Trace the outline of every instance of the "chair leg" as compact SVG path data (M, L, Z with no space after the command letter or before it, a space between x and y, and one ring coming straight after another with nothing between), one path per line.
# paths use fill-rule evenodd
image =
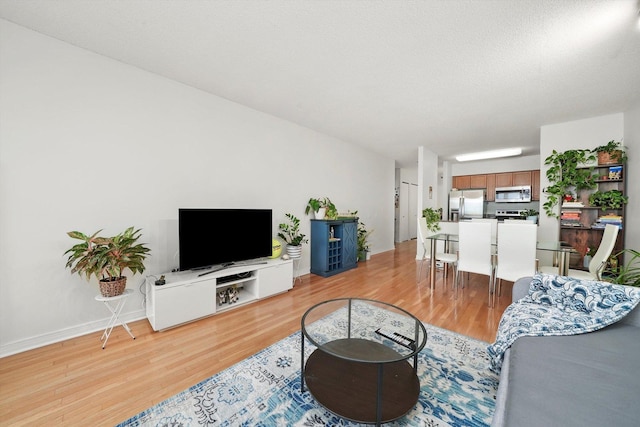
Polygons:
M458 284L460 272L456 269L455 275L454 286L454 299L457 299L458 295Z

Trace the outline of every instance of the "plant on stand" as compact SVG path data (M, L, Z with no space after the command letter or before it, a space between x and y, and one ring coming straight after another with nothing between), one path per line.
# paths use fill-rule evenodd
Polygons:
M280 223L278 236L287 243L287 254L292 258L298 258L301 256L302 244L309 242L305 235L300 233L300 221L297 217L290 213L286 213L285 215L289 222Z
M123 232L112 237L101 237L97 235L103 230L98 231L92 235L88 236L78 231L72 231L67 233L71 238L81 240L81 243L76 244L63 254L68 256L66 267L71 269L71 273L77 273L82 276L86 276L88 281L93 274L99 281L101 294L105 297L111 297L121 295L126 287L126 278L123 274L125 269L129 269L133 274L142 273L145 269L143 262L150 250L142 244L137 242L140 237L140 229L135 230L134 227L129 227Z
M625 148L620 141L610 140L606 145L598 146L591 151L596 154L598 158L598 164L600 165L615 164L619 163L620 164L625 163L627 159Z
M422 212L422 216L425 217L427 225L428 230L435 233L441 229L439 224L441 217L440 211L432 208L425 208Z
M310 198L306 207L305 212L306 216L313 210L316 219L323 219L326 217L330 219L335 219L338 213L336 207L329 198L326 197L322 198Z

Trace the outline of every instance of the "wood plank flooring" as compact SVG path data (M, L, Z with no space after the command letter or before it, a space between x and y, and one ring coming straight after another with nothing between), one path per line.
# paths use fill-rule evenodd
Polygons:
M372 256L370 261L359 263L358 268L329 278L306 274L297 280L294 289L286 293L163 332L154 332L146 320L129 323L137 339L132 341L122 327L115 328L105 350L101 349L99 332L0 359L0 426L40 425L99 426L116 424L242 360L300 329L300 317L312 305L328 299L346 297L358 297L376 299L397 305L412 313L425 322L485 341L493 341L501 314L511 300L511 283L504 283L502 295L492 310L487 307L488 285L486 276L471 275L455 300L451 289L452 273L444 287L441 271L434 292L430 292L426 275L426 265L418 282L419 262L415 260L416 242L410 241L396 245L396 250Z

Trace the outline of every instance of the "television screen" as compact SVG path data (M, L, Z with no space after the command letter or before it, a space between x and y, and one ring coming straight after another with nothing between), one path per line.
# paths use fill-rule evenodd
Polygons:
M272 211L268 209L179 209L179 258L180 270L199 269L229 263L251 260L271 256L272 250Z

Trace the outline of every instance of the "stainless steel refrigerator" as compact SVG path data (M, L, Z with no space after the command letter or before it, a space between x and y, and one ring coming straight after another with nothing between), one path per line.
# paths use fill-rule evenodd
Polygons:
M454 221L461 219L478 218L483 218L485 206L484 203L484 190L451 190L449 197L449 220Z

